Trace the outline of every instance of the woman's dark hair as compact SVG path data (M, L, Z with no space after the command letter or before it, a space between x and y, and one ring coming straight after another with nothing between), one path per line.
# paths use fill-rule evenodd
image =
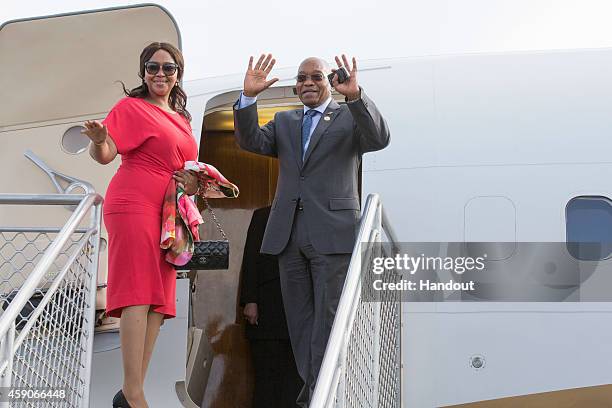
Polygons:
M192 118L186 109L187 95L181 87L179 83L183 76L184 70L184 60L181 51L169 43L159 42L153 42L143 49L140 56L139 75L142 81L141 85L130 90L126 89L125 85L121 82L125 94L130 97L143 98L147 97L149 93L148 87L144 81L145 69L145 65L158 50L164 50L170 54L174 61L178 65L177 78L177 83L172 89L169 96L169 104L172 109L182 115L190 122Z

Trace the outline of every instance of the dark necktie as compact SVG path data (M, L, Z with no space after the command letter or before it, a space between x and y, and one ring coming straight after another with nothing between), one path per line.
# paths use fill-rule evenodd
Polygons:
M302 147L302 160L305 156L307 143L310 139L310 132L312 125L312 120L315 115L319 113L316 109L310 109L305 113L303 122L302 127L301 141Z

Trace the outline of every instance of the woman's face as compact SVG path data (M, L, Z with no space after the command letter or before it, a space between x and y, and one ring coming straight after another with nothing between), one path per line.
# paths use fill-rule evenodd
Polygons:
M160 49L154 53L152 57L145 64L144 81L148 88L150 94L162 97L167 97L172 89L175 85L178 79L178 67L170 54L166 51Z

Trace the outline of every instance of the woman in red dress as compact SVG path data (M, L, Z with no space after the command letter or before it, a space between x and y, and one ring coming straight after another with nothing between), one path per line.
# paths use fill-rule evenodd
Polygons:
M163 319L175 317L175 300L176 274L173 266L165 261L160 244L162 206L167 185L174 178L189 195L197 192L197 176L182 170L185 161L197 159L197 147L190 125L191 117L185 108L186 96L179 83L184 71L183 57L178 49L168 43L152 43L143 50L140 57L141 86L129 91L124 89L127 95L114 106L104 121L87 121L83 132L91 139L90 154L100 164L110 163L117 154L121 155L121 165L109 184L104 202L104 220L109 236L107 315L121 317L120 333L124 373L123 387L114 398L112 406L141 408L148 407L144 394L144 378Z

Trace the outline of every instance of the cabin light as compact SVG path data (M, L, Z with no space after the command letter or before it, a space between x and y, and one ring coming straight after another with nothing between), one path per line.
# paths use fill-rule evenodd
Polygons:
M85 135L80 132L85 128L80 125L76 126L73 126L66 130L63 135L61 141L61 146L63 151L69 154L79 154L87 150L90 142L89 138Z

